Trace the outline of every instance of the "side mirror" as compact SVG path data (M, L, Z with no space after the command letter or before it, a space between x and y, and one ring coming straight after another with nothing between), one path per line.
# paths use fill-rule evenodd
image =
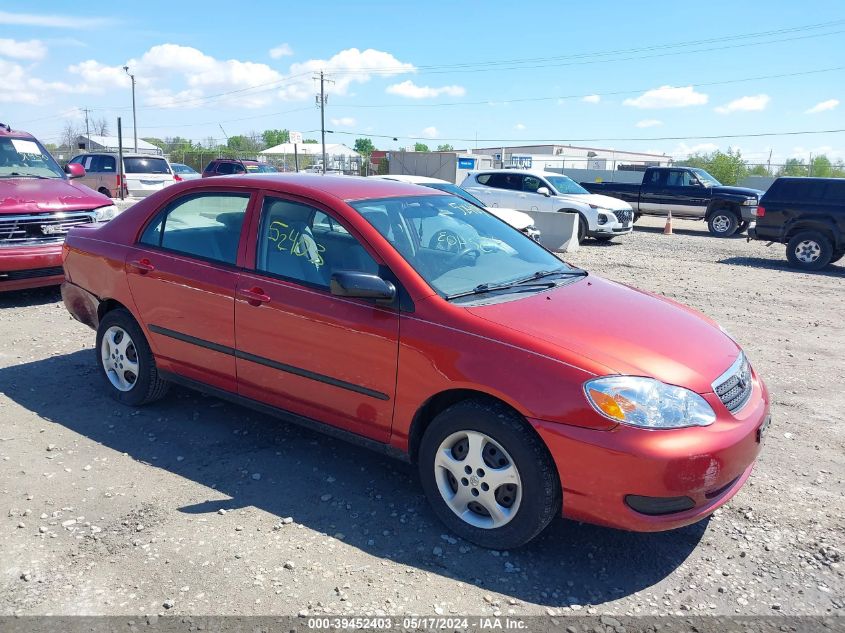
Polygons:
M333 295L345 297L372 299L384 303L392 303L397 295L396 287L390 282L383 279L377 275L352 271L338 271L332 274L330 282L330 290Z
M546 197L550 197L552 195L551 194L550 190L546 187L539 187L536 191L536 193L542 195Z
M68 175L71 179L83 177L86 175L86 171L82 165L78 163L70 163L65 166L64 170Z

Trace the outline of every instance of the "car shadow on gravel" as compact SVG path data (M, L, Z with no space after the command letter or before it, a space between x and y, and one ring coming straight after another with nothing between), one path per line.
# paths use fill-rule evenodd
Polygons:
M30 307L55 303L62 300L58 285L27 290L10 291L0 293L0 310L8 308L13 308Z
M845 277L845 260L830 265L818 271L810 271L798 269L790 266L786 259L773 259L757 257L739 256L734 256L719 260L719 263L741 266L745 266L793 273L815 275L833 277Z
M747 239L746 233L737 233L728 237L717 237L709 233L705 223L699 225L703 228L698 229L680 228L675 223L673 226L673 234L705 238L717 240L743 240ZM664 230L663 226L659 227L636 225L633 232L639 232L655 234L662 234Z
M284 535L305 544L308 558L319 559L318 545L323 538L279 524L284 516L316 532L332 536L368 554L463 582L514 599L555 607L607 603L654 585L672 573L693 551L706 531L707 521L675 531L651 534L630 533L557 519L533 544L511 552L491 552L454 538L434 517L421 493L413 467L379 454L196 392L175 388L161 402L136 410L119 405L109 397L96 368L93 350L85 350L0 369L0 390L14 402L48 420L147 466L131 466L135 477L139 468L154 468L172 474L174 496L185 487L179 481L184 477L204 487L191 504L159 507L168 524L176 526L197 515L220 525L220 557L226 556L237 522L258 539ZM274 567L274 548L259 546L255 554L264 566ZM219 510L235 510L252 506L264 512L244 516L219 514ZM167 500L166 490L158 488L137 503ZM102 487L103 481L92 473L91 486ZM331 551L334 558L343 556L343 547ZM108 485L133 484L111 478ZM48 426L43 443L50 441ZM35 426L20 431L35 433Z

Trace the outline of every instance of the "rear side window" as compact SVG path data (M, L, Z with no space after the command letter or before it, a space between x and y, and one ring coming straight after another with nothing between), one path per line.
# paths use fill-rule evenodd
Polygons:
M241 230L250 198L250 194L218 193L205 193L182 197L170 204L145 230L140 239L141 244L159 247L185 254L234 265L236 261Z
M125 173L132 173L161 174L169 174L170 172L168 165L165 159L152 157L124 157Z
M222 163L218 163L216 173L223 175L226 175L235 173L235 165L232 163L228 163L224 162Z
M491 174L487 184L489 186L502 189L515 190L522 190L522 177L520 174L510 173L498 173L494 174Z
M488 182L491 176L491 174L481 174L476 177L476 181L481 184L485 185L489 183Z
M204 171L207 172L214 172L215 170L216 165L216 161L212 161L205 167Z
M112 156L101 156L100 171L114 173L116 173L116 159Z

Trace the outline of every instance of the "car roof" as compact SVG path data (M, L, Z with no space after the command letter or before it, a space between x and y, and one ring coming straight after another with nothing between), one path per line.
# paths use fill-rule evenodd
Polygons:
M526 175L545 176L565 176L565 174L537 169L523 169L525 168L515 169L506 168L504 169L497 169L479 170L473 174L478 175L486 173L510 173Z
M80 150L74 157L91 155L90 156L104 155L109 156L117 156L121 153L117 151L102 151L92 150L88 151ZM153 154L148 154L140 152L123 152L123 158L153 158L166 160L165 156Z
M7 137L12 137L30 139L35 139L35 137L30 133L12 128L10 129L7 128L5 123L0 123L0 136Z
M441 179L434 178L423 176L403 174L402 175L396 174L392 174L388 175L379 175L371 176L371 178L376 178L386 180L390 180L415 184L453 184L448 181Z
M243 175L234 175L216 176L199 180L186 181L185 190L210 186L216 181L221 182L225 181L239 187L247 185L257 188L282 191L288 193L307 195L311 193L321 193L345 201L364 200L408 196L435 195L444 195L441 191L408 183L357 176L338 176L307 173L254 173Z

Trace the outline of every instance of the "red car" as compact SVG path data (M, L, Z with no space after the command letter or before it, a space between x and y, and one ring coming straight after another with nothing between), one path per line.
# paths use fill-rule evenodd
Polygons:
M738 345L716 323L681 305L574 269L514 228L461 198L414 185L374 179L304 175L270 175L182 182L150 196L105 225L73 229L64 247L64 301L73 317L97 330L97 357L108 389L121 402L135 407L163 397L170 382L190 386L405 457L418 465L421 482L436 514L461 537L494 549L516 547L536 537L556 515L630 530L657 531L686 525L706 517L735 494L749 477L769 418L769 395ZM438 233L458 235L460 240L431 240Z
M81 165L71 165L66 175L50 154L32 135L12 129L8 125L0 124L0 292L60 284L63 279L61 252L61 245L69 229L73 226L109 219L117 213L117 209L109 198L86 187L70 182L71 178L84 176L85 172Z

